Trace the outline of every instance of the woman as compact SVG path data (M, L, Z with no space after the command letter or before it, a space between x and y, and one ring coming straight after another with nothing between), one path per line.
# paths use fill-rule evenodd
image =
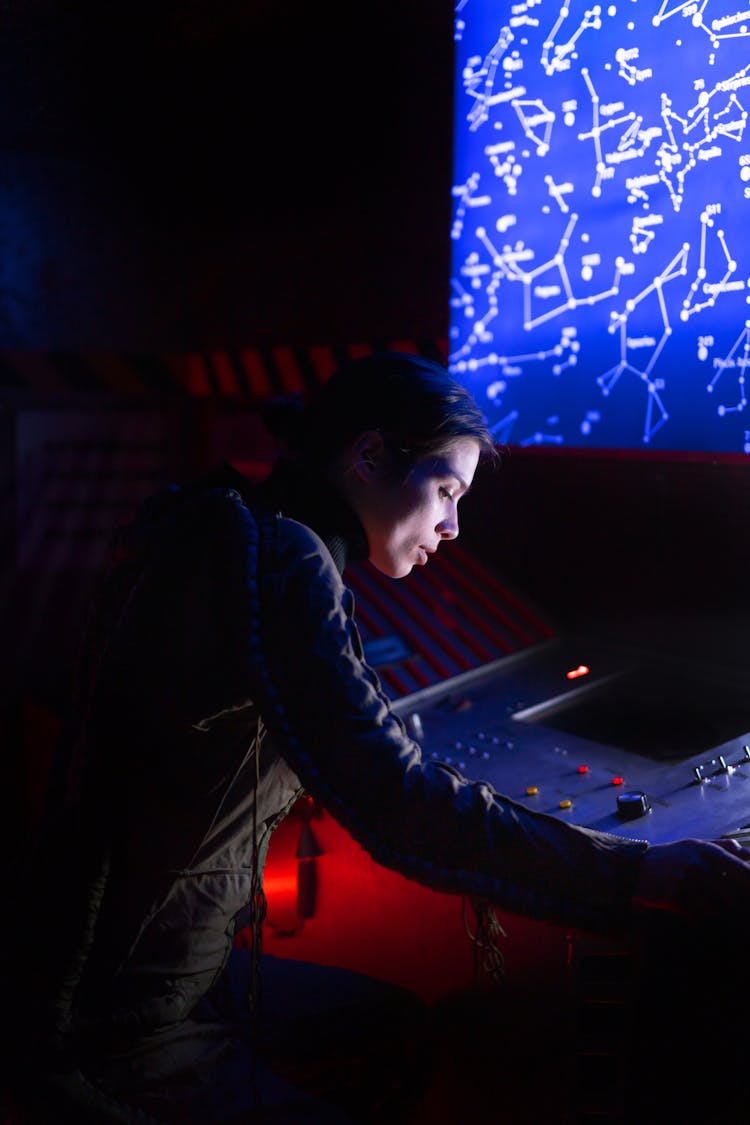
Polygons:
M255 487L230 468L153 496L123 533L94 618L82 664L81 689L65 746L65 799L57 796L46 844L57 860L44 902L65 924L27 1013L48 1060L53 1102L74 1104L76 1120L137 1120L135 1106L163 1121L251 1121L262 1105L286 1106L284 1122L294 1120L288 1093L252 1061L262 1054L265 1014L248 1022L236 972L250 989L254 1013L259 1007L257 962L238 970L232 936L251 914L260 936L263 866L272 831L306 790L381 863L439 890L474 895L520 915L600 932L627 928L637 903L690 912L728 902L750 887L747 853L729 844L689 841L653 846L579 828L531 811L440 763L424 761L365 661L343 575L348 559L365 557L385 575L401 580L459 531L458 508L481 460L497 456L481 413L467 392L437 363L411 355L384 352L343 365L285 435L288 448L264 484ZM317 1119L306 1102L298 1120ZM326 1106L319 1120L337 1120Z

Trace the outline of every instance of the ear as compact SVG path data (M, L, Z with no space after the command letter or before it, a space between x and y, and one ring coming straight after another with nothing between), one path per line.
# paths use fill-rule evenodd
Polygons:
M368 482L381 476L386 468L387 451L381 434L375 430L368 430L359 434L350 445L348 458L351 471L357 475L363 482Z

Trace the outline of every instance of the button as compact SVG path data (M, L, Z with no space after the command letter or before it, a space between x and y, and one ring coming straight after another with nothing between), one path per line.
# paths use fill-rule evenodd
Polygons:
M624 778L621 776L614 776L611 781L611 785L618 786L624 784Z
M526 796L533 796L537 795L539 791L537 786L532 786L534 785L526 787Z
M568 809L572 807L572 801L569 799L564 799L559 802L560 809Z
M589 770L589 765L582 764L577 767L577 773L581 775L588 774Z

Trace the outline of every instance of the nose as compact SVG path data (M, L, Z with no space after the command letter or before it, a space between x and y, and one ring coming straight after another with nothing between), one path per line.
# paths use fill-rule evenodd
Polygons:
M458 512L454 512L451 516L444 519L438 524L436 530L442 539L456 539L459 533Z

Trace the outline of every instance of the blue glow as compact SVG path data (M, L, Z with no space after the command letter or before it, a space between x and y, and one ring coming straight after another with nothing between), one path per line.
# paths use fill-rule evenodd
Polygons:
M499 442L522 446L548 443L582 447L750 453L747 373L750 358L750 8L719 0L680 4L622 0L610 5L560 4L558 0L467 0L457 3L450 344L450 368L477 397Z

